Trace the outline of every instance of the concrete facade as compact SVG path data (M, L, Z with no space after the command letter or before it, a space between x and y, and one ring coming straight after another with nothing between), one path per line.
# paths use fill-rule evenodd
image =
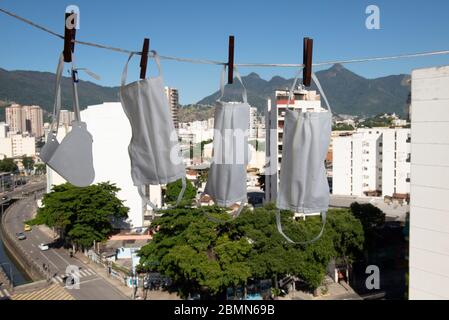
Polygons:
M410 267L409 288L409 299L449 299L449 207L448 203L449 193L449 66L431 68L414 70L412 74L411 139L411 197L410 220L410 244L409 263Z

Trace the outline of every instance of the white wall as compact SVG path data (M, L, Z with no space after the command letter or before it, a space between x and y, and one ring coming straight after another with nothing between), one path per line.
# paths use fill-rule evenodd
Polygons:
M411 153L411 196L410 219L410 244L409 263L410 267L409 290L409 299L449 299L449 163L449 65L444 67L413 70L412 74Z
M118 198L125 200L124 204L131 209L128 214L131 225L135 227L143 226L143 216L142 201L132 180L131 175L131 171L130 160L128 152L128 147L131 137L131 127L120 103L103 103L105 104L90 106L81 112L81 117L83 121L87 123L88 131L93 135L93 157L95 173L95 178L94 183L105 182L109 181L117 185L121 189L118 194Z
M352 195L352 185L351 181L352 177L351 168L351 156L350 158L352 135L347 137L336 137L333 141L333 169L332 190L333 194L344 195Z
M0 122L0 138L4 138L7 137L8 127L8 125L4 122Z
M7 158L11 158L12 156L12 139L8 137L6 138L0 138L0 159Z

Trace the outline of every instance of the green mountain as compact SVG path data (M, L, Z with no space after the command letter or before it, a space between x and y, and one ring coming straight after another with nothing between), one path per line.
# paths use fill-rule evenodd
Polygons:
M52 113L54 100L55 74L47 72L25 71L8 71L0 68L0 107L8 104L7 101L12 101L24 105L28 105L32 104L41 106L46 111ZM118 87L103 87L87 81L80 80L78 87L80 106L82 109L89 105L98 104L104 102L110 102L119 101L118 94ZM72 92L71 79L65 76L62 81L62 106L71 110L72 106Z
M408 96L410 92L410 76L402 74L389 76L375 79L366 79L352 72L337 63L329 69L317 72L317 76L335 113L363 116L372 116L381 113L395 113L400 115L404 115L406 109ZM250 73L249 75L242 77L248 92L248 100L251 105L257 107L259 111L263 111L266 107L266 100L270 97L274 100L274 91L277 89L289 89L294 79L287 79L277 76L268 81L260 78L256 73ZM230 85L226 85L225 100L241 100L241 88L239 82L235 79L234 83ZM198 104L209 105L213 105L219 95L218 91L198 101ZM312 83L311 90L317 90L316 85Z
M317 72L318 77L335 113L365 116L371 116L386 112L390 113L394 112L400 115L404 115L408 96L410 92L410 75L395 75L374 79L366 79L352 72L340 65L335 65L328 69ZM54 73L29 71L8 71L0 68L0 119L4 119L4 107L12 101L22 104L34 104L39 105L48 112L52 113L54 96L54 82L55 78ZM255 73L250 73L242 78L248 91L248 99L250 104L262 111L266 108L266 100L270 97L274 100L274 90L279 89L286 89L291 86L293 79L287 79L277 76L268 81L261 78ZM81 108L98 103L119 101L118 94L118 87L103 87L87 81L79 81L79 96ZM211 111L204 107L193 107L181 109L179 117L181 121L204 118L201 114L212 115ZM71 78L64 77L62 83L62 106L71 110ZM225 100L237 100L241 100L241 88L236 78L234 84L226 86ZM213 105L219 95L218 91L197 102L201 105ZM316 89L313 84L312 89Z

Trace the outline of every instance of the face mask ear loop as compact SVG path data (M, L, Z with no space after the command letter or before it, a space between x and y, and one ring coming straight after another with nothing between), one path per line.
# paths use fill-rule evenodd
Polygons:
M220 82L220 95L217 100L221 102L224 95L225 87L226 70L227 66L225 64L224 66L221 73ZM236 76L238 80L242 86L242 97L243 103L247 103L247 90L244 84L236 66L234 66L234 71Z
M288 91L287 104L286 109L289 109L291 99L293 98L293 104L295 103L294 94L294 90L304 67L303 66L299 68L297 73L295 76L293 84L289 92Z
M330 105L326 96L316 75L315 73L312 73L312 79L315 83L319 91L321 96L325 102L325 103L327 107L328 111L332 113L332 111Z
M59 126L59 121L61 105L61 88L62 74L64 67L64 57L62 53L61 53L57 68L56 74L55 93L54 109L53 114L53 118L51 126L50 131L56 137L58 132Z
M320 231L319 234L312 239L308 241L302 242L296 242L292 240L284 233L282 228L280 210L276 208L276 223L278 231L287 241L288 242L292 244L297 244L304 245L313 243L320 239L324 231L325 226L326 222L326 211L322 212L321 214L322 220L322 226Z
M182 185L181 191L178 195L175 205L164 208L166 209L159 208L152 202L142 189L143 188L145 188L145 186L139 186L137 187L138 191L139 194L144 203L144 209L146 205L148 205L152 208L153 212L158 212L162 210L172 209L178 206L182 199L185 193L186 187L186 178L184 175L181 179Z

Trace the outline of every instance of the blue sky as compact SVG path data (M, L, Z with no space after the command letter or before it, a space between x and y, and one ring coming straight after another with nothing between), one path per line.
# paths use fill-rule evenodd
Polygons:
M77 4L81 11L81 28L77 33L77 39L140 51L144 37L151 38L151 48L165 55L226 61L228 36L233 33L236 37L235 62L294 63L302 62L302 37L307 36L314 38L314 62L449 49L449 1L443 0L416 1L396 0L371 0L262 1L228 0L224 1L202 0L141 1L45 0L40 1L2 0L0 6L41 24L58 32L63 33L63 15L67 5ZM33 70L54 72L59 54L63 46L62 40L42 32L0 13L0 67L10 70ZM217 90L221 68L217 66L201 65L168 61L163 61L162 65L166 84L180 89L181 104L192 103ZM102 76L102 81L92 81L102 85L115 86L119 84L121 72L127 58L124 54L78 45L76 51L78 66L86 67ZM414 68L449 64L449 56L441 56L347 65L348 69L369 78L402 73L410 73ZM275 75L292 77L296 70L280 68L241 68L242 74L257 72L262 78L269 79ZM381 30L369 30L365 28L365 8L371 4L379 5ZM130 67L129 80L138 79L139 67L139 58L135 57ZM155 74L154 64L150 63L148 74Z

